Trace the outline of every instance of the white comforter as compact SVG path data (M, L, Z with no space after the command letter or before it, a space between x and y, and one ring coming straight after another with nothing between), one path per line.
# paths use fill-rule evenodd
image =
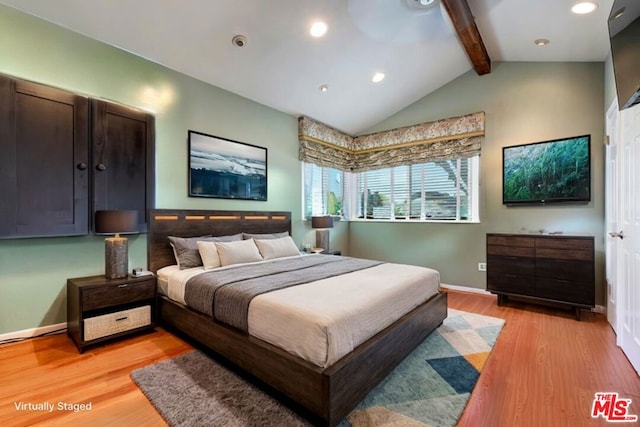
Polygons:
M439 272L423 267L390 263L386 263L374 267L338 276L263 294L253 298L249 308L249 333L323 368L331 365L365 341L437 293L439 286ZM160 291L176 301L184 304L184 289L188 278L206 271L202 268L179 270L176 265L159 270Z

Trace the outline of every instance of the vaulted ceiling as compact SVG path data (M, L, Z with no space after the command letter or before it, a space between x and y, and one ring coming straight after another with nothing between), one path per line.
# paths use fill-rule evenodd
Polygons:
M574 0L436 0L433 5L421 6L431 0L246 0L0 0L0 2L140 56L255 101L293 115L306 115L350 134L360 133L472 69L481 77L490 72L491 63L502 61L604 61L609 53L607 20L613 0L598 0L599 6L591 15L575 15L570 10ZM329 30L323 38L313 38L308 31L315 20L325 21ZM244 35L246 42L241 48L231 41L235 35ZM371 77L377 72L385 73L385 79L375 84ZM549 39L547 46L535 45L535 39Z

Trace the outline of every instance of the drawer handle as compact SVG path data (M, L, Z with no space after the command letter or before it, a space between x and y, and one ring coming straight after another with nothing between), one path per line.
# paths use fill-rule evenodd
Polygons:
M128 284L122 284L118 285L118 288L124 288L128 286Z
M117 318L116 321L117 322L122 321L128 319L128 316L124 316L126 317Z
M515 275L509 274L505 274L506 277L511 278L517 278L517 276Z

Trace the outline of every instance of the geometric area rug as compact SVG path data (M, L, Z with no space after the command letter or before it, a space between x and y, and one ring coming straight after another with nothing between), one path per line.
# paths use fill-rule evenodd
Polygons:
M453 427L461 415L504 323L502 319L460 311L449 308L447 317L441 326L432 333L365 397L341 423L339 427L414 426ZM197 349L177 357L135 370L130 376L170 426L310 426L309 422L263 391Z

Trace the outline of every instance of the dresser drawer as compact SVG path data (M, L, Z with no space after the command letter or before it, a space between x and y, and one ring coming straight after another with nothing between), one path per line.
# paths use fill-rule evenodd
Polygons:
M489 271L487 273L487 289L490 291L502 292L514 294L518 294L530 296L534 296L535 284L535 278L531 276L525 276L514 274L506 274Z
M496 235L488 234L487 237L487 245L495 245L515 247L535 247L535 237L520 236L508 235Z
M576 250L593 251L593 239L589 238L563 238L559 237L557 238L539 238L536 242L536 248L556 249L571 250Z
M582 304L589 306L594 306L595 302L595 291L593 283L588 283L554 279L546 278L537 278L535 282L535 296L538 297L567 303Z
M151 325L151 308L149 305L88 318L84 319L84 341L89 341L146 326Z
M512 274L528 276L533 276L535 273L535 263L533 258L520 257L516 256L503 256L489 255L487 258L487 271L502 274Z
M535 255L535 248L533 247L504 246L494 245L487 245L487 255L500 255L516 257L526 257L533 258Z
M594 283L594 276L593 265L591 262L581 261L542 259L538 258L535 263L535 273L538 277L581 282Z
M591 261L594 255L593 251L587 250L573 250L563 249L541 248L536 248L535 253L537 258L557 259L564 260L572 260Z
M145 281L131 282L127 282L106 286L84 289L82 293L82 307L85 311L148 299L155 298L155 290L156 282L155 277Z

